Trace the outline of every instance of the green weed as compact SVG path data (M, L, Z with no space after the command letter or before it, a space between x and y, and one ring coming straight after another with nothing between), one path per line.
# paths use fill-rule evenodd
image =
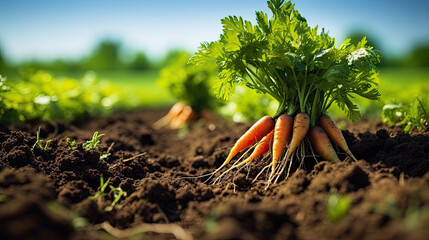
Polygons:
M369 206L369 211L385 215L394 220L400 223L405 229L409 231L413 231L422 227L425 219L429 218L429 206L423 206L419 197L417 193L410 196L409 202L404 211L403 212L394 197L390 195L386 196L383 202L379 203L374 203Z
M109 183L110 179L109 179L105 182L104 183L104 179L101 175L100 180L100 185L95 195L88 197L90 199L96 199L101 198L103 200L106 195L105 190L107 187Z
M70 219L72 224L73 228L79 231L79 230L83 230L89 224L87 219L79 215L76 211L68 209L58 203L54 201L51 201L46 204L47 209L53 213L58 216L62 216L65 219Z
M217 220L218 218L218 213L215 211L211 211L207 217L204 222L204 227L207 232L211 233L215 232L218 226Z
M72 149L76 148L76 141L74 140L72 140L69 138L66 139L67 145L70 149Z
M417 96L410 104L390 104L384 105L382 112L382 120L390 126L399 125L405 125L404 130L402 130L406 133L410 132L414 128L420 131L428 128L428 124L429 120L427 112L425 108L422 100Z
M108 194L105 191L108 186L110 189L109 193L110 195L110 192L113 196L113 200L112 203L108 206L105 207L104 211L109 212L107 211L112 211L114 207L119 201L122 197L126 197L127 195L128 194L119 187L114 187L113 185L109 185L109 179L105 182L104 183L104 179L101 175L100 180L100 185L95 195L88 197L90 199L100 199L103 201L105 200L105 196L109 195Z
M349 210L351 206L350 198L349 195L341 195L334 193L330 193L327 200L326 211L328 219L332 222L336 222L342 219L347 215Z
M43 140L40 139L40 130L41 128L39 127L36 133L36 141L32 147L33 152L36 146L37 146L41 149L45 151L47 150L49 143L53 140L47 140L44 146L43 145Z
M122 196L126 197L127 193L124 191L119 187L114 187L111 185L109 185L109 186L111 190L112 195L113 193L113 200L110 206L105 207L104 211L112 211L115 205L118 203Z
M100 156L100 160L104 160L108 158L108 157L112 154L108 152L106 153L105 153L101 155Z
M95 149L99 147L100 142L99 138L102 136L106 135L104 134L99 134L97 130L96 133L95 131L91 140L87 141L83 144L83 147L87 150Z
M5 202L7 200L7 196L3 194L0 194L0 203Z
M400 218L401 214L400 210L393 196L390 195L385 198L383 202L379 204L371 204L369 208L370 211L385 215L391 218L392 219L396 219Z
M107 152L101 155L100 156L100 160L104 161L106 159L107 161L107 159L111 154L110 152L114 144L114 142L112 142L112 143L107 150Z

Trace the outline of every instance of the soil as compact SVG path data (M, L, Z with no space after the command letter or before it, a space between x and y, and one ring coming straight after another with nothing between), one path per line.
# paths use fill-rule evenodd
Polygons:
M355 163L343 154L339 155L342 161L337 163L327 162L308 156L302 165L294 163L291 176L266 188L263 175L252 182L268 160L259 160L240 171L232 171L214 185L209 177L196 177L211 173L222 164L231 146L251 124L235 123L219 118L210 123L196 122L186 130L154 129L150 125L166 113L166 109L148 109L129 113L118 113L108 117L91 118L72 123L56 122L38 122L0 127L0 239L114 239L119 238L142 239L403 239L428 239L429 233L429 132L403 134L400 128L389 128L380 123L373 123L363 120L353 124L346 124L343 133L351 150L359 160ZM351 206L348 211L340 211L336 218L327 214L327 201L340 197ZM95 130L103 135L98 149L84 150L83 143L91 139ZM109 210L116 195L110 187L122 189L126 194ZM99 192L101 175L108 185L103 194L91 198ZM38 126L43 147L34 146ZM67 146L67 138L77 141L74 147Z

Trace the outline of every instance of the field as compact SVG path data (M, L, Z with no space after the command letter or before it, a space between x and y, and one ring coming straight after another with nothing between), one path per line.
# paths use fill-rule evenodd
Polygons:
M124 92L128 93L130 97L134 97L137 99L129 99L130 103L134 101L138 102L137 106L157 106L171 104L173 100L166 90L156 84L156 81L159 76L159 70L150 70L146 71L113 71L97 72L96 74L97 78L101 81L109 83L120 89ZM83 79L84 73L71 75L68 73L55 73L53 75L71 77L78 79Z
M415 96L419 96L426 101L426 106L429 107L427 93L429 89L429 69L394 69L382 69L380 73L381 82L380 83L380 91L383 99L386 104L393 101L398 102L405 102L409 101Z
M424 239L429 233L426 227L429 223L429 135L427 131L404 134L402 126L390 127L380 121L380 112L385 103L409 103L417 94L427 103L428 70L381 69L380 90L383 96L379 103L360 102L365 117L355 123L344 120L344 115L333 113L342 127L347 142L358 161L354 162L338 149L341 163L323 162L320 158L306 157L303 164L293 163L291 176L265 189L265 175L261 175L258 181L253 181L269 160L264 158L238 171L232 171L216 184L212 182L219 174L210 179L206 176L222 164L233 144L252 123L236 123L218 114L210 123L197 122L184 129L176 130L165 128L156 131L151 125L167 112L167 107L175 100L156 84L159 72L99 72L92 79L96 79L78 101L93 108L93 102L85 100L100 96L106 99L116 99L120 111L112 114L113 109L105 114L85 115L69 122L51 119L49 114L45 120L35 119L29 122L0 125L0 239L312 239L316 236L321 239ZM41 73L42 79L50 87L46 92L67 86L68 78L88 80L88 75L78 74L72 76L54 72L55 79L62 83L57 86L46 80L48 75ZM95 132L103 134L99 139L100 145L91 149L84 148ZM63 101L57 101L59 107L65 106ZM39 86L37 77L32 86ZM73 112L76 108L62 109Z
M379 122L360 122L345 127L344 135L351 149L360 161L354 162L341 153L341 163L317 162L312 158L306 158L304 166L294 164L290 178L272 186L266 191L262 176L258 182L251 182L263 166L264 160L240 171L228 175L217 185L200 176L214 171L225 159L228 149L250 124L234 123L220 118L209 124L198 123L189 128L185 136L171 129L153 130L150 124L167 112L163 109L114 114L109 117L92 118L68 124L61 122L49 122L3 126L0 133L1 158L0 189L0 238L5 239L231 239L312 239L316 236L321 239L422 239L428 234L429 214L429 133L402 134L400 128L389 128ZM100 148L85 150L83 142L90 140L95 130L102 134ZM40 125L41 146L35 146L37 129ZM109 180L108 184L100 184L100 177ZM66 138L76 141L74 146Z
M103 11L95 4L86 4L77 19L75 14L83 5L65 4L31 5L31 11L10 3L0 17L18 19L0 28L6 52L0 49L0 239L34 240L43 239L83 240L87 239L180 240L339 239L361 240L429 239L429 41L421 20L428 17L420 3L403 10L403 4L366 4L364 11L354 2L339 4L302 2L297 5L290 0L268 0L266 11L254 11L252 4L215 1L212 6L177 1L157 3L103 5ZM256 14L249 21L245 12ZM210 22L215 19L217 27Z

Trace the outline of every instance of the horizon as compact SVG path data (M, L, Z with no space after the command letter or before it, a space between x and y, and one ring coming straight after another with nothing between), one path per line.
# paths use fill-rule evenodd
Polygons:
M255 23L255 10L270 13L265 1L246 1L242 0L232 1L225 0L205 2L191 0L179 2L171 1L155 2L126 0L119 2L111 0L84 2L86 1L60 2L50 0L28 4L26 0L17 0L0 3L0 48L7 59L13 62L34 59L49 60L61 58L75 59L80 58L91 52L102 39L112 39L117 41L129 51L143 51L151 58L160 58L172 49L183 49L194 52L201 42L217 40L222 30L221 19L230 15L240 16ZM429 21L428 2L413 0L406 3L407 8L403 8L405 3L398 1L375 1L345 2L338 0L323 2L314 0L293 2L296 8L307 20L312 27L325 28L338 44L345 40L346 36L356 30L363 32L382 47L384 56L395 56L405 53L417 44L429 42L429 31L426 26Z

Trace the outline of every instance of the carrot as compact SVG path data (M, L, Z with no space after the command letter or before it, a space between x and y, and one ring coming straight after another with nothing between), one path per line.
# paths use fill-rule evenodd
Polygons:
M339 159L332 145L328 136L322 128L318 126L313 126L310 130L308 136L311 143L315 150L324 160L337 162L340 160Z
M230 152L227 158L220 168L221 168L230 162L234 156L244 149L250 146L260 140L271 131L273 130L274 126L274 121L271 117L267 116L264 116L259 120L245 133L240 137L230 151Z
M280 115L276 121L274 132L272 151L272 167L274 170L279 159L282 155L291 136L293 123L293 118L291 115L283 114L281 115Z
M303 113L301 112L296 115L294 119L292 136L289 147L286 157L286 160L290 158L290 157L295 151L307 134L308 130L310 126L310 118L307 113Z
M174 104L166 115L154 123L153 122L153 126L155 129L159 129L170 123L170 122L181 114L185 106L182 102L178 102Z
M262 138L262 139L257 145L251 155L245 160L239 164L234 167L238 167L247 163L264 154L269 151L270 147L271 147L273 138L274 130L272 130L272 131Z
M310 117L305 113L302 112L297 114L294 118L293 126L292 135L290 142L289 147L286 153L285 162L281 169L277 170L276 171L276 167L273 163L272 166L272 170L269 179L269 183L273 181L274 175L278 174L276 179L275 182L279 179L280 175L279 173L283 172L285 168L286 164L286 162L290 159L292 155L303 140L307 134L308 130L310 126ZM289 167L290 165L291 167L291 161L290 163Z
M319 119L319 124L321 128L325 131L329 138L345 152L355 161L357 161L357 160L352 153L349 148L340 129L338 127L335 122L330 116L325 114L326 115L322 115Z
M182 127L185 123L191 120L195 115L195 113L193 109L189 106L184 106L182 112L175 118L170 122L170 127L173 128L178 128Z

